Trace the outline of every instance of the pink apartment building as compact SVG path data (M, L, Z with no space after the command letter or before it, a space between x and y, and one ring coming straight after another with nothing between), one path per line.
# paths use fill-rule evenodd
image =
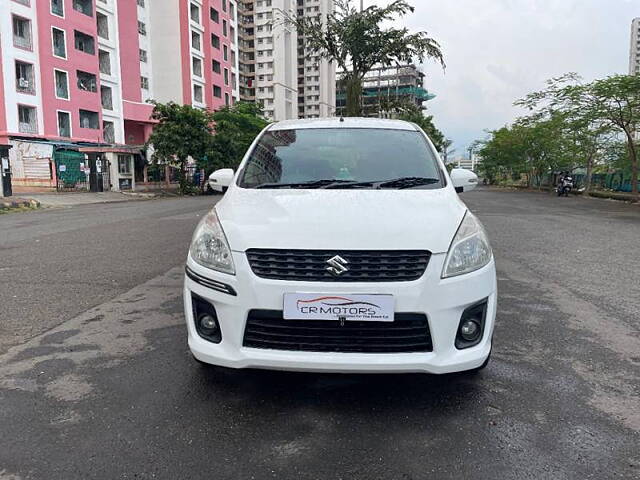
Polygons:
M0 0L0 154L6 195L10 167L13 192L41 190L88 188L93 191L133 189L148 183L146 142L153 128L150 100L179 102L214 110L238 99L237 7L234 1L226 0ZM154 180L168 181L168 168L162 177Z

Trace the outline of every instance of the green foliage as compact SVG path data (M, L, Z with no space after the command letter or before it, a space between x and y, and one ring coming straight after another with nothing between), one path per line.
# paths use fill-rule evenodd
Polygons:
M210 112L187 105L181 105L171 102L164 104L152 101L154 107L152 118L158 122L155 126L152 134L147 142L153 146L153 155L152 159L154 163L166 164L177 167L181 193L187 193L189 189L186 173L187 162L189 157L198 160L204 156L211 141L212 125L212 116Z
M335 10L325 18L319 17L286 17L285 21L294 25L300 35L304 35L307 48L321 57L334 62L345 72L347 98L346 116L361 116L361 101L362 79L374 66L379 65L384 67L411 62L415 60L434 59L444 65L443 55L438 43L424 32L412 33L406 28L389 27L383 28L383 24L394 22L415 10L406 0L393 0L386 7L371 6L361 12L354 7L352 0L335 0Z
M574 136L578 148L588 158L605 148L607 143L612 141L612 132L623 138L627 147L627 163L631 171L632 192L638 196L638 152L635 139L636 131L640 123L640 75L615 75L586 84L582 83L581 79L575 72L549 80L545 90L532 93L516 104L537 110L541 114L549 114L554 111L562 113L567 120L567 128Z
M491 132L488 140L481 142L478 153L482 158L480 173L492 183L501 178L519 178L524 175L530 187L536 178L539 184L543 176L558 170L572 168L568 142L562 134L563 120L559 115L548 118L529 117L520 119L513 124Z
M198 165L205 170L206 176L216 169L225 168L237 168L247 150L257 135L268 125L268 121L263 117L261 108L254 103L240 102L230 106L226 106L213 113L212 117L214 124L215 135L211 139L205 156L199 160Z
M419 109L412 104L410 107L405 109L405 111L398 116L399 119L411 122L416 124L425 131L438 151L442 153L445 146L445 139L443 134L435 125L433 121L433 116L427 116Z

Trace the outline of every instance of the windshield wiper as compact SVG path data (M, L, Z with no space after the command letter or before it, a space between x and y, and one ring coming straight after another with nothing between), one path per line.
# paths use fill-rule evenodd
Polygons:
M335 185L333 184L352 183L348 180L328 179L324 179L322 180L317 180L304 182L288 183L267 183L259 185L254 188L259 189L282 189L309 188L320 188Z
M406 189L415 187L420 186L436 184L442 181L438 178L416 177L403 177L395 179L381 182L377 184L377 188L381 189L384 188L389 188Z

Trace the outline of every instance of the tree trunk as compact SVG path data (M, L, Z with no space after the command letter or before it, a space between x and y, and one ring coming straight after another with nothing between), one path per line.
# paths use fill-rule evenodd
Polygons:
M350 74L344 79L346 88L346 101L345 116L350 117L358 117L362 115L362 80L355 74Z
M587 170L585 180L585 188L584 192L587 196L589 194L591 187L592 176L593 168L593 155L589 155L587 159Z
M627 137L628 145L629 158L631 163L631 182L632 194L640 200L640 197L638 187L638 161L635 142L634 143L633 132L625 131Z

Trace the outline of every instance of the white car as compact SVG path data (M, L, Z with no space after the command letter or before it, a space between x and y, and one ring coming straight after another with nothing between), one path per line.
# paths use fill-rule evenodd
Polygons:
M194 233L186 265L184 301L190 351L201 362L225 367L334 372L416 372L443 373L480 370L490 358L497 299L495 264L485 229L456 194L477 185L476 176L455 170L449 175L427 135L415 124L392 120L338 118L286 121L269 125L252 144L221 201L203 218Z

